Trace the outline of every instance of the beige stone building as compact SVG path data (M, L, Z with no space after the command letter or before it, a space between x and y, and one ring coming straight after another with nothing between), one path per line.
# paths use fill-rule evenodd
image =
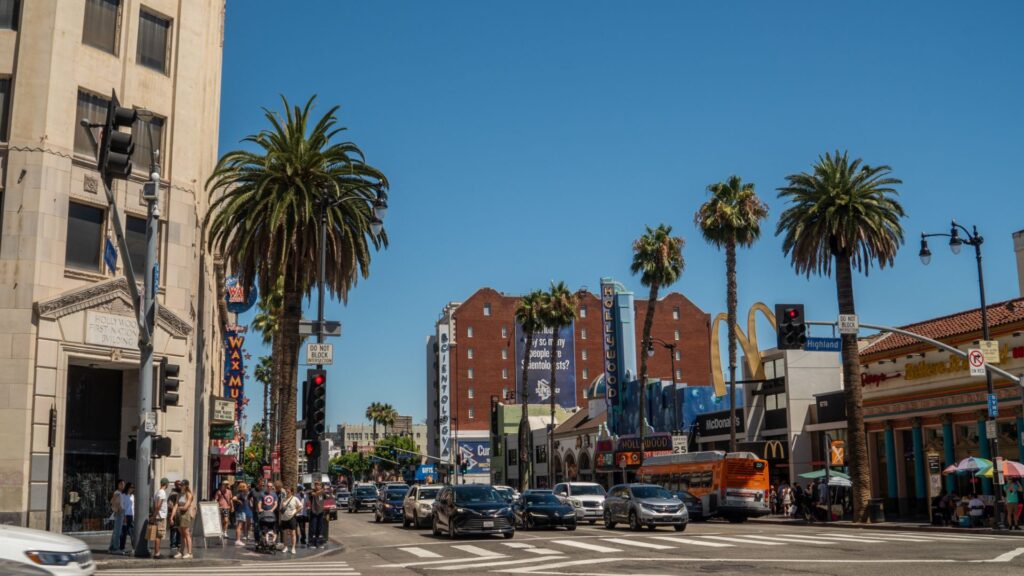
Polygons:
M138 367L137 330L121 266L128 257L140 271L145 252L145 208L140 192L148 171L150 143L142 135L144 121L153 124L154 145L161 150L159 314L155 338L155 361L165 358L181 367L180 405L158 413L157 433L172 438L172 455L155 462L155 477L187 478L202 488L211 477L208 434L209 394L222 391L223 327L229 319L223 305L221 271L203 245L202 222L208 203L202 186L216 163L225 0L4 0L0 2L0 406L0 522L43 527L50 498L53 530L78 531L98 529L109 512L105 500L117 477L134 480L135 461L127 457L127 443L138 427ZM150 109L156 117L135 123L135 173L130 180L115 182L115 195L125 222L130 254L119 254L116 274L108 270L102 258L107 237L113 240L112 217L97 174L92 147L80 120L102 121L111 91L116 90L122 105ZM51 474L48 442L50 408L57 413Z

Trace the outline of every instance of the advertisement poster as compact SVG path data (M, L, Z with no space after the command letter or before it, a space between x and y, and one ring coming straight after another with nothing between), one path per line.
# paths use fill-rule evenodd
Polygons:
M440 391L439 398L440 458L446 461L450 455L451 443L450 412L451 408L450 385L450 324L438 324L438 379Z
M460 440L458 443L458 453L461 457L463 463L467 465L465 474L489 474L490 470L490 440Z
M552 359L551 349L553 330L545 329L534 334L530 360L527 370L527 378L526 389L529 391L529 403L548 405L552 394L550 383ZM556 403L564 408L571 408L577 405L576 392L574 326L569 324L559 330L554 359L556 371ZM522 368L525 354L526 338L521 326L516 324L516 356L517 360L516 383L520 398L524 384L522 380Z

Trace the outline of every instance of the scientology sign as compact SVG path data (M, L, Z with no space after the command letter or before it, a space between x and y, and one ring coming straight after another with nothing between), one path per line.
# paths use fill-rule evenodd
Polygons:
M560 328L555 345L554 359L552 356L552 340L555 336L552 329L548 328L534 333L527 372L526 388L529 393L529 403L549 405L552 392L550 384L552 361L555 365L556 383L556 403L565 408L576 407L576 389L574 331L574 323ZM525 358L526 337L521 326L516 324L516 353L517 361L516 378L517 390L523 390L522 369Z

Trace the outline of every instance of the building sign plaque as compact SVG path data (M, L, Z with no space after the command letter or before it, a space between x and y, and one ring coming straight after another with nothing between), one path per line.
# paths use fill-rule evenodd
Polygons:
M235 421L235 401L227 398L217 398L212 398L211 415L211 423L218 424L233 424Z
M137 320L133 317L94 311L86 311L86 342L90 344L120 348L133 349L138 347L139 343Z

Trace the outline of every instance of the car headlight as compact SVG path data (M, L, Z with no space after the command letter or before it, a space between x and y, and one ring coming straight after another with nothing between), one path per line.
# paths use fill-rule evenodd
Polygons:
M72 560L72 554L63 552L33 551L25 551L26 556L35 563L40 565L55 566L67 566Z
M582 501L576 498L570 498L569 501L572 506L576 508L578 508L582 507Z
M508 507L507 507L499 509L496 513L496 515L507 515L511 513L511 509Z
M432 509L432 505L428 503L423 503L419 504L420 511L431 511Z

